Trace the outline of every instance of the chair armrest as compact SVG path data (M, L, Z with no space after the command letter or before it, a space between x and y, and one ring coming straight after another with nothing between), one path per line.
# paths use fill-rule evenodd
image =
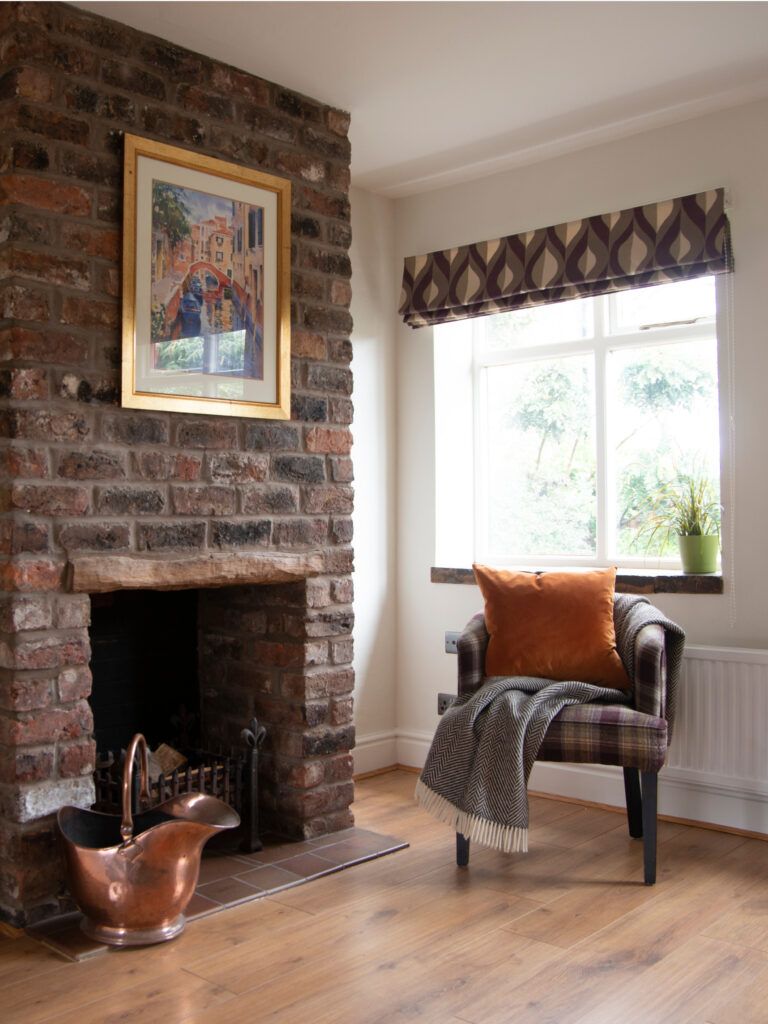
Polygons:
M478 690L485 674L485 656L490 636L486 628L483 612L475 615L466 625L457 642L458 666L458 696L470 695Z
M643 627L636 635L634 649L634 705L637 710L656 717L668 718L667 697L667 673L665 635L663 627L655 622Z

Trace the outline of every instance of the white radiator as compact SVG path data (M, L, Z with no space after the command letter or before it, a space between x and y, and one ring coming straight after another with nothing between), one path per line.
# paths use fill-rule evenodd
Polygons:
M659 813L675 818L704 822L768 836L768 651L694 646L686 648L678 694L678 707L671 748L659 778ZM575 765L536 762L530 781L530 790L621 806L625 803L621 770L599 766Z
M691 646L686 648L680 682L677 717L665 774L670 780L697 782L768 798L768 744L765 737L768 724L768 651Z

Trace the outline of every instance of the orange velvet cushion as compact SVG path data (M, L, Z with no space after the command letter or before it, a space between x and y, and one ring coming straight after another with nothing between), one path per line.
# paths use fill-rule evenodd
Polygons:
M542 574L497 570L474 564L475 576L485 601L485 619L490 638L485 665L486 675L543 677L558 680L575 680L624 689L632 687L617 650L613 617L613 602L616 572L615 568L585 572L554 572Z

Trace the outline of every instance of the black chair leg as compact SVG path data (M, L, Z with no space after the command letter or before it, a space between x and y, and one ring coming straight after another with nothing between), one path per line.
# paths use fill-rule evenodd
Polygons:
M468 866L469 858L470 840L462 834L458 832L456 834L456 860L458 866L464 867Z
M658 772L642 772L642 814L643 834L644 880L646 885L655 885L656 877L657 820L657 790Z
M629 833L632 838L641 838L643 834L642 804L639 771L636 767L623 767L627 814L629 829Z

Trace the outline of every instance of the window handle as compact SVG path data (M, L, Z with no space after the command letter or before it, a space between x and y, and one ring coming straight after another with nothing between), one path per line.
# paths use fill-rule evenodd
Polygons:
M709 318L705 317L694 317L696 318L673 321L645 324L639 326L639 330L644 331L663 328L692 325Z

